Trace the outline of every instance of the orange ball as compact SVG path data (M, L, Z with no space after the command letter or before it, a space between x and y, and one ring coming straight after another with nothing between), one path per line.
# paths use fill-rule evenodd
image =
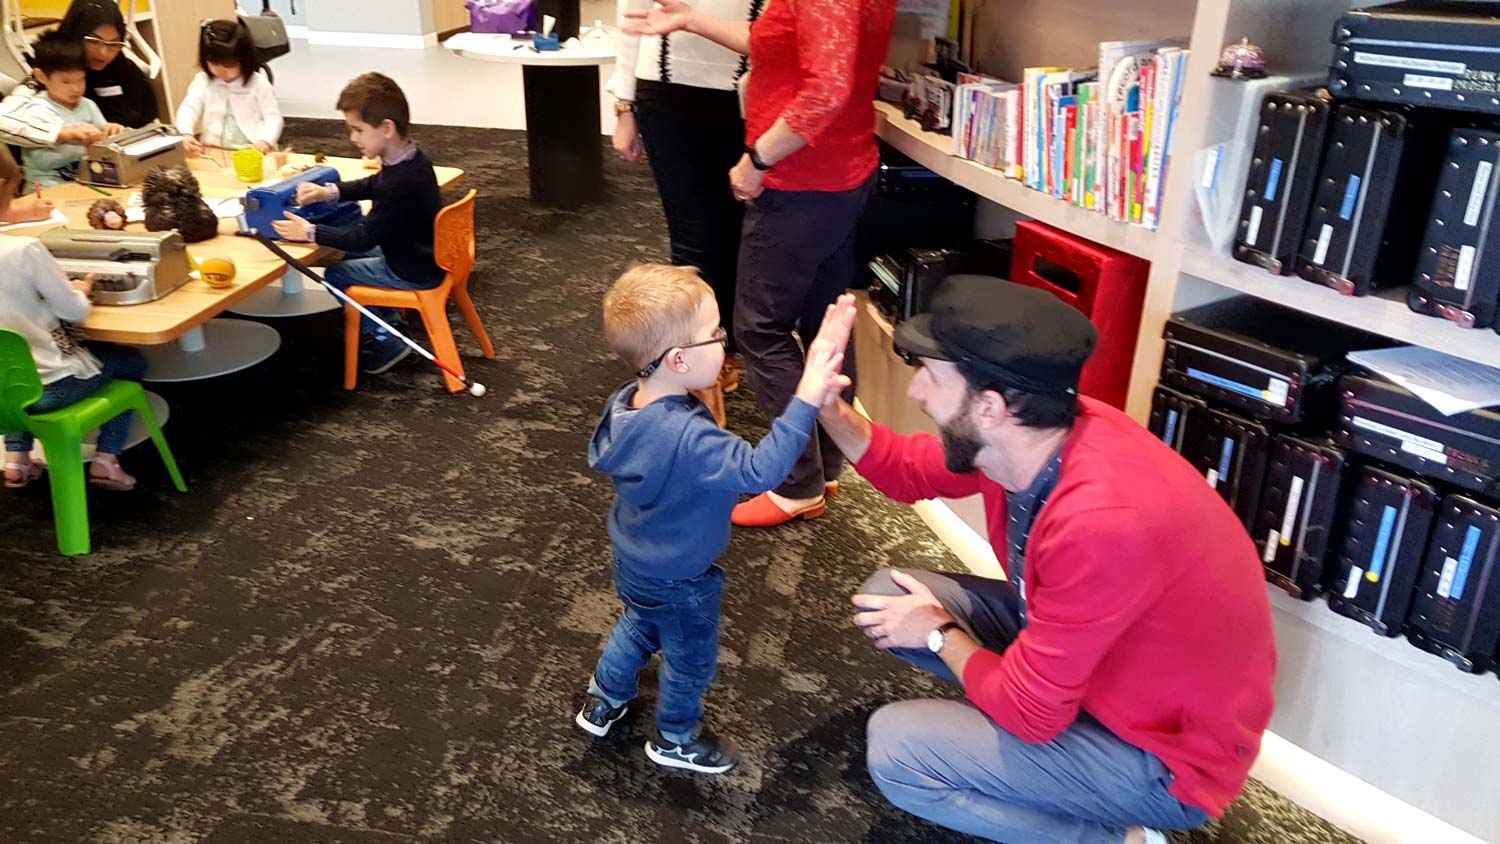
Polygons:
M231 285L236 274L236 267L230 259L217 257L203 260L199 262L200 273L204 281L212 287L219 288L227 288Z

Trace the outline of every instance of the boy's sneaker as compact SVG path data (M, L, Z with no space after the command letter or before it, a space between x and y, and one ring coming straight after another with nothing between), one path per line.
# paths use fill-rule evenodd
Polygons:
M601 738L607 735L613 725L626 714L628 703L613 708L606 699L591 695L575 718L576 723L588 733Z
M411 354L411 348L401 340L391 335L380 334L372 336L362 349L362 369L367 374L374 375L383 373L391 369Z
M659 736L655 739L648 739L645 745L646 753L651 760L666 767L680 768L707 774L722 774L736 767L740 760L739 755L729 743L716 738L705 731L690 743L679 745L670 742Z

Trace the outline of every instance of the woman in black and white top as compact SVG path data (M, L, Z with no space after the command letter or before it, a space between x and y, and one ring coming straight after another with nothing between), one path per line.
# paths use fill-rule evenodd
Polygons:
M734 311L736 270L744 208L733 196L727 174L742 158L746 135L736 85L749 68L743 56L696 35L679 31L666 36L620 34L615 72L607 88L617 98L614 147L626 161L637 161L645 149L668 222L672 264L697 267L714 290L726 330L730 331L722 386L732 391L742 367L735 349L731 316ZM709 16L754 21L766 0L697 0L694 7ZM617 0L622 22L625 10L650 10L653 0Z

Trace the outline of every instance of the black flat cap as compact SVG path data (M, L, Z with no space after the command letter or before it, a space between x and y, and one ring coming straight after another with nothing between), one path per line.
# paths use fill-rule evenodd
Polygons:
M1081 369L1096 345L1097 332L1087 317L1048 292L988 276L954 275L944 280L931 299L929 311L904 322L896 329L895 340L897 347L916 356L953 362L972 379L1040 394L1076 391Z

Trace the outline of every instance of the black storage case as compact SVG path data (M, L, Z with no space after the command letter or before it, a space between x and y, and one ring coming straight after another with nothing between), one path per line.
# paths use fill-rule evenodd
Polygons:
M1208 402L1201 398L1160 385L1153 392L1152 407L1148 428L1154 435L1176 451L1181 452L1187 429L1187 422L1196 414L1207 410Z
M1388 4L1350 11L1335 24L1331 39L1335 47L1328 86L1335 96L1366 100L1493 113L1500 113L1500 53L1493 49L1500 41L1500 8L1491 2L1447 2L1425 0Z
M1251 536L1261 550L1267 580L1296 598L1308 600L1322 592L1324 564L1332 546L1346 461L1343 452L1328 442L1282 434L1275 437L1272 443L1258 509Z
M1438 504L1438 493L1431 484L1373 466L1361 467L1350 488L1338 553L1332 557L1326 581L1329 590L1328 605L1335 612L1365 624L1384 637L1399 634L1409 611Z
M1500 413L1482 408L1445 417L1424 401L1398 385L1371 377L1348 375L1340 381L1340 429L1334 436L1339 445L1350 451L1380 459L1429 478L1445 481L1488 496L1495 490L1496 473L1500 471Z
M1255 516L1265 472L1271 437L1266 425L1211 406L1204 411L1192 414L1188 419L1181 454L1206 477L1209 483L1231 507L1248 530Z
M935 250L914 248L876 257L871 263L873 279L870 290L872 300L893 322L898 323L926 310L933 292L949 273L948 262L953 253L945 249Z
M1233 254L1236 259L1282 275L1291 273L1316 185L1315 174L1323 153L1332 100L1321 90L1269 93L1261 106L1260 119L1248 174Z
M1439 507L1435 527L1406 628L1407 638L1413 645L1446 658L1462 670L1478 674L1491 666L1500 638L1500 546L1500 510L1463 495L1445 496Z
M1373 289L1403 285L1410 280L1430 199L1430 188L1437 176L1446 132L1435 114L1397 107L1382 107L1346 102L1337 107L1330 124L1328 144L1319 171L1316 191L1296 260L1296 272L1301 278L1348 295L1367 296Z
M1460 127L1451 133L1418 259L1408 304L1417 312L1446 318L1465 328L1491 326L1495 321L1497 302L1500 297L1500 236L1491 237L1496 194L1500 184L1500 131Z
M1336 380L1345 367L1343 360L1347 351L1389 346L1389 340L1250 297L1236 297L1173 315L1164 328L1165 348L1160 379L1163 383L1236 407L1257 418L1290 425L1327 426L1337 409Z

